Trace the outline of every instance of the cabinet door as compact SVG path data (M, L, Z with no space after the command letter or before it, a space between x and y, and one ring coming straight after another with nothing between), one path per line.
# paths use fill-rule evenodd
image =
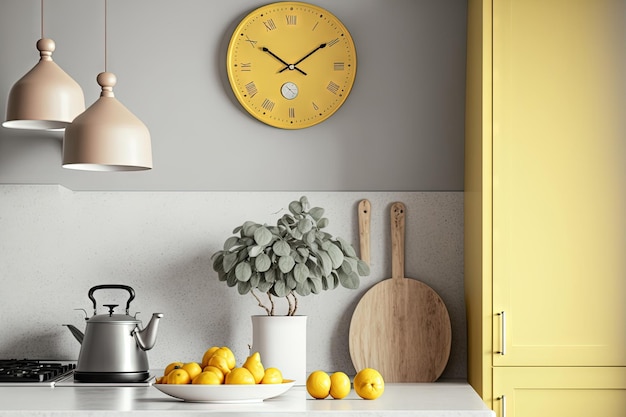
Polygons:
M494 351L505 349L505 355L495 354L493 365L556 366L625 366L626 360L626 75L626 0L494 0L493 79L493 289ZM505 310L505 322L496 314ZM506 338L500 333L504 325Z
M502 367L493 370L493 386L494 408L498 417L587 417L591 416L614 417L623 417L626 410L626 368L567 368Z

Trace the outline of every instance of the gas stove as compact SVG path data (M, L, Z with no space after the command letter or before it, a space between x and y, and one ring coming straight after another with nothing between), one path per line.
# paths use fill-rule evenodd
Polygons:
M35 360L29 359L7 359L9 360L0 359L0 386L35 386L66 387L89 386L150 386L155 380L154 372L150 372L150 376L145 381L117 383L107 382L100 383L96 382L79 382L74 380L74 370L76 367L76 361Z
M76 366L73 362L68 362L22 359L23 360L11 359L6 360L0 360L0 384L5 385L7 384L24 386L31 385L51 385L69 375L72 375Z

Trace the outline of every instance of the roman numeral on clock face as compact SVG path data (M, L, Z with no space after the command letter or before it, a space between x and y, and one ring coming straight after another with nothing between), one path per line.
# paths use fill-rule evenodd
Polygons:
M343 62L334 62L334 70L337 71L343 71L345 68L345 63Z
M246 62L248 63L241 63L240 66L240 70L243 71L251 71L252 69L252 63L250 62Z
M338 91L340 86L332 81L330 81L327 87L327 90L334 94L337 94Z
M296 25L297 23L297 16L295 15L287 15L286 17L286 21L287 25Z
M247 94L251 97L253 97L257 94L258 90L254 82L250 82L245 85L245 87Z
M295 109L292 107L290 107L289 110L289 118L295 118Z
M276 29L277 28L275 22L272 20L274 19L270 19L266 21L263 21L263 23L267 31L271 31Z
M333 46L339 42L339 38L336 38L332 40L327 43L328 48Z
M271 112L273 109L275 105L276 104L272 101L266 98L261 105L264 109Z

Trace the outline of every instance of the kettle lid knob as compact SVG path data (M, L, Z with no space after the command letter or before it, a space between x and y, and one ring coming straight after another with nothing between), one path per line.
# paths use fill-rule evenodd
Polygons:
M104 307L108 307L109 311L109 316L112 316L114 311L114 308L120 306L117 304L103 304Z

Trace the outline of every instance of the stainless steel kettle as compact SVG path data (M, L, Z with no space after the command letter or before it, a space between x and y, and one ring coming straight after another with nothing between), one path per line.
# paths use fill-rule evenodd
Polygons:
M140 329L141 321L128 314L131 301L135 298L135 292L131 286L111 284L94 286L89 290L88 297L93 301L94 315L85 319L87 323L84 334L74 326L65 324L81 345L77 366L74 375L74 380L84 382L137 382L147 380L149 376L149 366L146 351L152 348L155 344L159 321L163 317L163 313L154 313L145 329ZM101 289L120 289L128 291L130 296L126 304L125 314L114 314L114 310L117 304L102 304L110 310L107 314L97 314L97 304L93 295L95 291Z

